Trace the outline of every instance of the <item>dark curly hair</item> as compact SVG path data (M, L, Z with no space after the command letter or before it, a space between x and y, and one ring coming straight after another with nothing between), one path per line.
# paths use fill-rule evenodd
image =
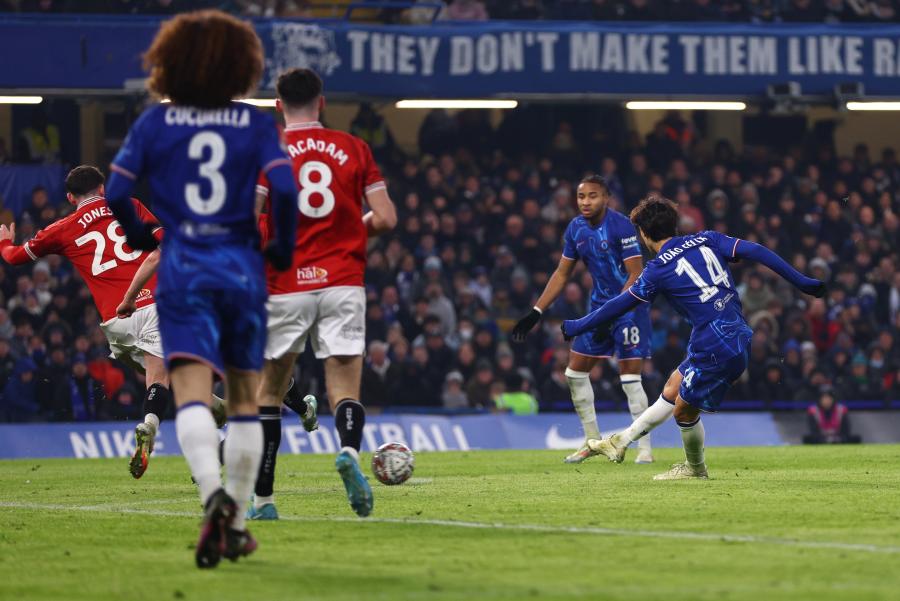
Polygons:
M150 72L147 86L149 90L178 104L206 108L224 107L233 99L247 95L256 88L263 71L263 51L261 42L250 24L217 10L205 10L181 14L162 24L150 47L144 55L144 68Z
M643 232L646 237L655 242L677 236L678 214L675 205L669 200L657 194L650 194L642 200L630 213L630 221Z

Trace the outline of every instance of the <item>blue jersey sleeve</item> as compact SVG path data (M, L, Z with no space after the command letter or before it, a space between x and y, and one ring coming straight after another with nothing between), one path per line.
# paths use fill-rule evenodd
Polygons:
M135 241L140 237L142 224L130 200L131 193L136 181L143 171L145 162L146 131L151 120L152 109L144 112L133 125L121 147L110 166L111 174L106 187L106 200L110 209L116 217L130 241Z
M563 249L562 254L565 258L573 260L578 260L579 256L574 238L574 219L568 226L565 231L563 239Z
M261 115L260 128L260 144L259 153L260 171L267 176L270 186L271 211L275 226L274 243L282 256L290 256L295 243L297 217L296 200L298 192L290 161L287 157L280 142L277 129L272 119L267 115Z
M712 247L729 262L735 262L739 258L736 253L739 239L710 230L702 232L698 235L706 237L712 242Z
M622 260L642 255L635 227L626 217L619 220L615 233L615 243L619 248Z
M110 165L111 171L134 181L138 179L145 166L146 147L148 140L149 126L152 119L153 108L144 112L133 125L125 139L122 146Z
M645 302L651 302L659 292L659 286L657 274L657 270L652 263L648 263L636 281L628 290L630 294L639 300Z
M281 165L285 165L290 169L291 163L279 138L279 134L274 121L269 115L260 112L257 129L259 142L259 169L263 174L267 174L274 168Z

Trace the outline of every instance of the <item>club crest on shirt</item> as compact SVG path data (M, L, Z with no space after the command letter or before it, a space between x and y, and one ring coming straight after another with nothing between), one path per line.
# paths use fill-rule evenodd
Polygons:
M308 266L306 267L301 267L297 269L297 281L298 285L309 285L327 283L329 272L323 268L315 266Z
M729 294L722 298L718 299L714 302L714 308L718 311L723 311L728 303L733 297L733 293L729 293Z

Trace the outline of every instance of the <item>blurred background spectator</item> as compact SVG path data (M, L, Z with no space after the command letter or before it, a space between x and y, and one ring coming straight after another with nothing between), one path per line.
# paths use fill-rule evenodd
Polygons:
M820 395L817 403L809 407L808 414L809 433L803 437L804 444L832 444L861 443L861 438L857 435L852 435L847 406L836 402L833 390L826 387Z

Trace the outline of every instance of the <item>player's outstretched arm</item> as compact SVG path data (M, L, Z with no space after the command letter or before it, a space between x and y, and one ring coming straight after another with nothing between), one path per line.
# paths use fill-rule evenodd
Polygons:
M160 251L157 249L148 255L136 272L130 285L116 311L118 317L122 318L126 318L132 315L137 309L136 302L139 293L156 272L160 261Z
M275 269L283 271L291 267L296 236L297 212L297 188L289 165L286 161L269 170L267 176L271 186L270 190L272 202L271 207L271 219L273 219L275 230L273 240L269 242L265 250L266 257Z
M602 325L615 319L638 306L641 301L629 291L625 291L607 302L599 308L578 320L565 320L562 325L563 334L568 338L574 337L590 330L594 330Z
M114 168L111 168L111 174L106 187L106 202L125 233L129 246L136 250L155 250L159 244L153 232L159 226L155 224L145 223L139 217L131 200L131 192L135 181L122 174Z
M32 260L23 247L14 245L15 237L15 223L13 222L8 226L4 225L0 225L0 254L5 261L12 265L19 265L24 264Z
M397 226L397 215L395 206L388 194L386 188L382 187L366 193L365 197L367 203L371 210L363 216L363 221L366 226L368 235L374 237L392 230Z
M524 342L527 335L539 322L543 313L556 299L560 295L571 276L577 261L563 256L554 272L549 279L542 293L538 299L533 309L516 323L511 333L511 341L518 343Z
M816 297L823 297L826 292L825 284L820 280L808 277L796 270L778 255L766 248L756 243L741 239L737 239L733 255L738 258L753 260L768 267L803 292Z

